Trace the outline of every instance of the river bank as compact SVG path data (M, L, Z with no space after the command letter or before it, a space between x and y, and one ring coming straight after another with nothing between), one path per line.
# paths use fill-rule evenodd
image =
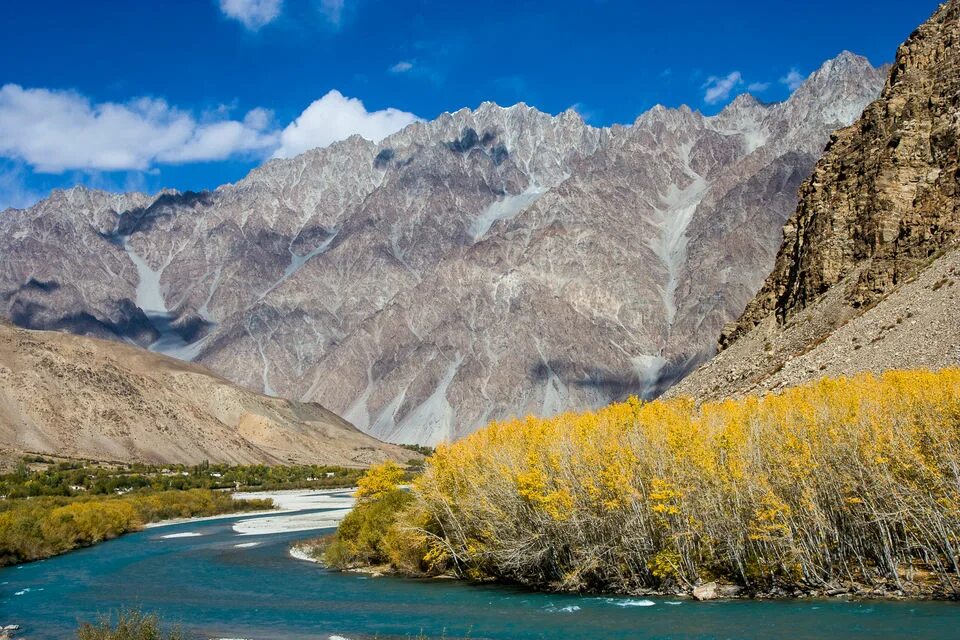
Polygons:
M146 523L175 519L213 516L266 510L273 504L260 499L236 500L221 492L204 489L188 489L113 495L47 496L7 499L0 502L0 566L19 564L50 558L79 548L89 547L143 528Z
M539 574L517 573L518 566L535 560L522 555L497 555L489 550L513 533L492 519L484 524L460 551L450 545L448 529L431 530L440 520L435 512L426 518L423 497L398 485L399 475L389 466L373 467L358 486L359 503L333 535L298 542L290 553L298 558L315 560L335 570L378 576L389 575L408 578L446 578L473 584L494 584L517 586L541 593L626 597L679 597L702 601L738 599L759 600L837 598L903 601L940 600L955 601L960 599L960 584L952 571L935 571L916 562L900 566L892 576L867 559L856 567L804 575L797 570L784 574L774 564L752 566L742 580L720 572L721 565L705 566L700 576L686 580L677 566L679 554L662 552L644 562L642 556L632 568L617 564L615 559L594 555L585 571L596 577L631 571L633 578L606 581L588 580L556 570L566 556L577 552L570 549L541 550L545 571ZM650 543L649 533L638 527L609 533L608 546L615 541L643 550ZM535 546L537 539L557 532L556 517L542 522L541 529L531 527L530 538L512 540L516 548ZM672 514L676 508L666 507L654 512ZM561 525L567 525L566 516L561 516Z
M353 506L352 489L300 489L257 492L233 492L191 489L187 490L99 497L83 496L74 498L53 496L9 501L0 513L6 525L0 529L0 566L15 565L43 560L78 549L90 547L138 531L215 521L245 516L234 525L236 533L253 536L336 527ZM187 537L190 531L172 535ZM181 518L184 513L196 514Z
M232 518L240 515L252 517L257 516L290 514L304 511L322 509L340 509L353 506L354 500L351 496L355 489L350 488L316 490L310 489L275 490L259 492L245 491L229 493L234 500L272 500L274 509L191 518L178 518L149 523L142 528L149 529ZM260 533L273 533L303 529L284 529L282 521L274 520L270 528L259 528ZM335 518L318 516L317 520L332 521L334 527L342 518L345 513Z
M382 577L455 581L466 584L528 589L532 593L538 593L569 596L635 598L677 598L697 602L725 600L794 601L827 600L833 599L863 601L918 602L938 601L945 602L960 602L960 594L943 592L931 587L928 591L907 593L897 588L885 588L854 583L830 585L815 588L790 590L777 588L766 590L752 590L741 585L716 582L706 582L684 589L640 589L630 592L594 591L575 591L536 589L494 579L474 580L449 574L426 575L401 572L386 564L353 566L342 568L327 567L320 558L324 544L319 541L297 542L288 549L291 556L300 560L318 564L328 570L349 574L358 574L376 578Z
M0 622L23 624L22 637L32 640L58 640L74 636L78 620L96 621L99 614L132 606L157 615L168 624L182 628L188 638L248 638L262 640L328 640L332 636L362 640L400 640L413 637L504 640L542 640L546 638L590 638L594 640L692 640L708 637L755 640L784 637L800 640L873 640L877 638L909 637L913 640L936 640L952 636L960 610L954 602L859 602L842 598L778 600L726 600L699 604L682 597L625 597L544 593L509 586L450 580L409 580L359 573L326 571L290 556L288 548L306 537L323 535L329 531L280 533L252 536L237 534L233 525L258 516L242 516L146 530L39 563L0 569Z

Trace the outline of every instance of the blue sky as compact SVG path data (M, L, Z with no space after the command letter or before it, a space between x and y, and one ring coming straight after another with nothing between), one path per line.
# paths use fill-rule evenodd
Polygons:
M628 123L657 103L715 112L739 93L751 90L762 100L782 100L790 94L790 80L805 76L844 49L867 56L875 65L891 61L898 45L937 8L937 0L814 0L786 3L755 0L662 2L586 0L456 2L428 0L140 0L134 2L32 0L8 5L0 32L0 206L25 206L55 188L81 183L108 189L210 188L237 179L270 156L286 156L356 133L376 139L412 121L490 100L506 105L522 101L554 114L573 106L593 125Z

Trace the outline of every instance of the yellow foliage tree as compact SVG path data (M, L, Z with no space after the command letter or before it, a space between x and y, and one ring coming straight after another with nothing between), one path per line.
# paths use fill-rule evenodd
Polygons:
M413 486L417 522L398 522L398 531L410 531L431 541L430 567L446 562L448 570L464 576L488 575L548 589L632 591L720 578L757 588L806 588L851 582L916 591L959 592L960 561L960 368L941 371L899 371L821 381L769 395L699 405L691 399L645 402L634 399L589 413L496 422L458 442L438 448ZM402 476L395 466L370 471L357 495L364 499L394 488Z
M394 461L388 461L372 467L367 472L358 482L358 486L355 496L362 501L371 501L376 500L397 489L404 479L405 475L404 469Z

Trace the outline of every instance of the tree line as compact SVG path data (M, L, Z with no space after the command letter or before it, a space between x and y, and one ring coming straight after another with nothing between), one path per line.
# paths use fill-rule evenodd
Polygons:
M0 474L0 496L12 499L43 496L109 495L119 492L143 490L162 491L195 489L233 489L266 490L302 488L329 488L352 487L363 474L363 469L321 465L236 465L203 463L196 465L151 465L139 463L114 464L74 461L57 461L41 456L29 456L22 459L11 473Z
M824 380L769 395L699 405L691 399L645 402L634 399L593 412L496 422L458 442L438 447L406 498L387 488L361 499L357 515L345 521L327 557L335 567L381 561L409 574L448 574L471 579L497 579L549 590L618 592L687 591L708 580L735 583L754 593L793 593L851 589L956 597L960 551L960 369L937 371L906 371ZM385 474L375 469L367 478Z
M47 497L16 500L0 500L0 566L46 558L78 548L95 544L141 528L145 524L162 520L216 515L255 510L267 510L273 508L272 500L234 500L229 493L200 489L191 489L184 491L167 491L151 493L136 493L119 496Z

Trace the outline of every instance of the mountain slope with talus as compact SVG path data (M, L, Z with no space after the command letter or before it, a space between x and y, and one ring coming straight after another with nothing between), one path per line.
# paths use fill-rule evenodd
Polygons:
M21 327L58 329L123 340L209 367L234 382L267 394L320 402L369 433L389 441L431 443L462 436L493 418L600 406L629 394L656 395L714 353L715 336L751 301L773 264L781 227L796 206L796 193L833 130L850 124L879 93L885 74L851 53L825 63L787 102L767 105L743 95L716 116L657 106L628 127L592 128L571 111L553 117L522 104L507 108L488 103L410 126L376 144L357 137L288 160L271 160L239 182L210 192L117 195L81 189L57 192L32 208L0 215L0 311Z
M784 227L782 244L771 275L740 319L724 329L720 343L726 349L669 393L710 398L774 389L820 376L920 366L934 368L960 364L960 166L960 1L952 0L944 5L901 46L880 99L869 106L856 124L833 135L826 151L802 189L797 211Z
M300 463L364 466L385 460L408 461L412 456L407 450L375 440L319 405L296 403L265 396L239 388L199 366L126 345L59 332L22 330L0 322L0 450L103 460L166 463L198 463L204 460L233 463Z

